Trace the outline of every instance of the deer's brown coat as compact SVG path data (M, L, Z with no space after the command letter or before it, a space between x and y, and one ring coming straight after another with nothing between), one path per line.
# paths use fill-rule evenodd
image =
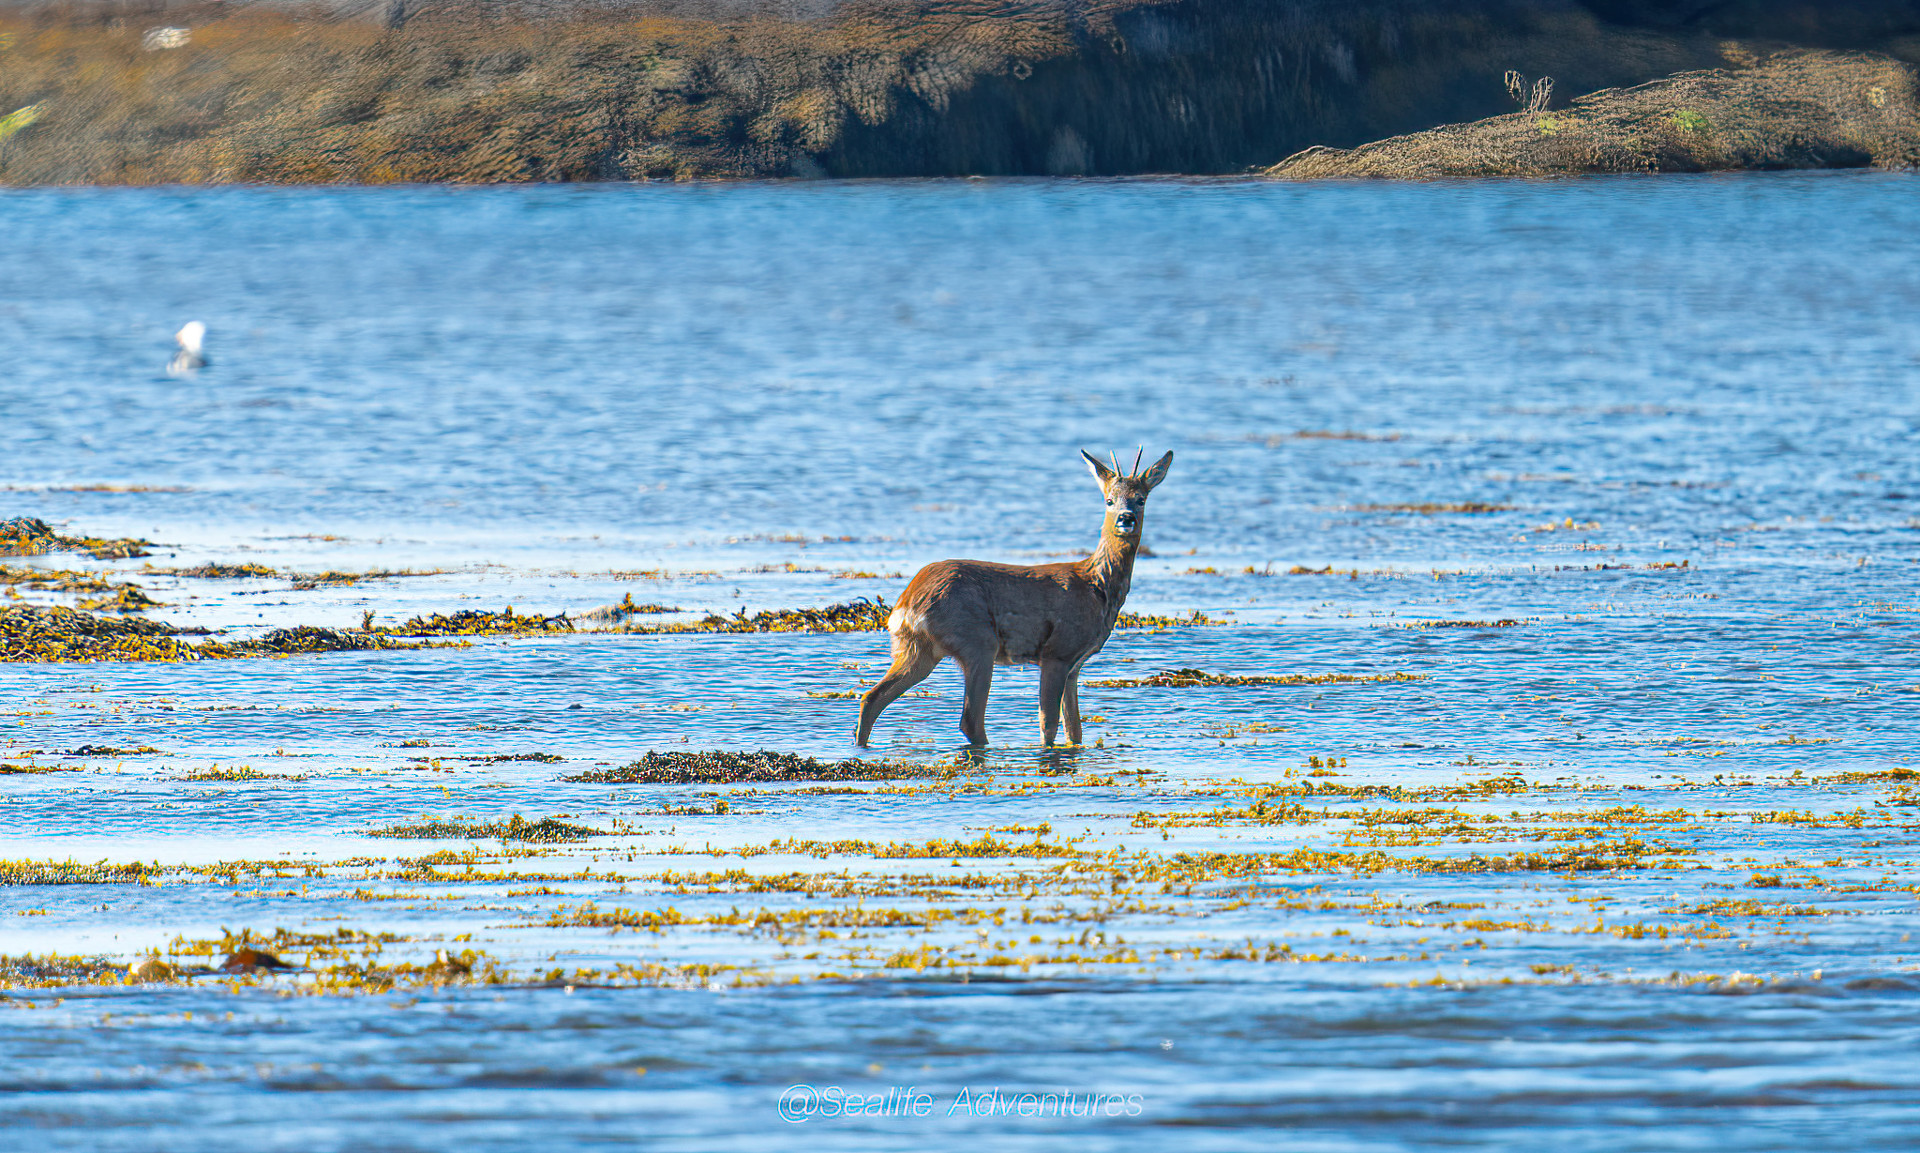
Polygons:
M1039 664L1041 672L1039 720L1045 744L1053 744L1064 706L1068 739L1079 744L1082 734L1076 683L1083 664L1104 646L1125 601L1145 524L1144 507L1149 493L1165 478L1174 454L1170 452L1143 473L1122 475L1083 452L1108 503L1098 550L1082 561L1028 566L969 560L945 560L926 565L910 582L889 619L893 656L890 670L863 698L855 743L865 746L880 712L925 677L943 658L952 657L961 667L966 685L960 729L973 745L986 744L985 713L995 664Z

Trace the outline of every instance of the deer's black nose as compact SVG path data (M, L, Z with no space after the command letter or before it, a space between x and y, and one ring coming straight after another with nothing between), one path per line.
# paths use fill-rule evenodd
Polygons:
M1123 510L1116 515L1115 522L1116 528L1122 532L1133 532L1137 525L1137 518L1135 513L1130 510Z

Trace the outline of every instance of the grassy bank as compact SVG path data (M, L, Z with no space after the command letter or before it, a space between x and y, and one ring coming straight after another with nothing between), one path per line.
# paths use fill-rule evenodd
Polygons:
M145 15L103 9L0 13L0 180L9 183L540 181L712 176L1237 172L1318 145L1344 146L1511 110L1504 74L1551 77L1562 94L1630 85L1792 44L1877 50L1920 60L1920 5L1751 5L1714 23L1668 19L1669 6L1499 1L1439 5L1396 0L1333 6L1299 0L1113 0L1081 7L871 0L809 19L769 12L701 17L629 10L425 8L405 20L346 19L260 7L184 5Z
M1865 54L1791 52L1753 63L1752 67L1692 72L1625 90L1609 90L1582 97L1565 109L1524 112L1402 136L1353 149L1310 148L1269 169L1271 177L1298 179L1341 177L1422 178L1841 167L1913 168L1920 165L1920 69L1889 58Z

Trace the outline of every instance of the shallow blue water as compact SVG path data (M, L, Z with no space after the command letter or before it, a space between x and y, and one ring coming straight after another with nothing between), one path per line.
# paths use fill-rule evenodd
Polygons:
M11 246L0 258L0 512L161 541L157 567L214 559L297 569L436 568L436 574L297 592L283 580L196 582L102 564L166 602L157 618L233 631L481 607L577 611L632 595L699 613L895 596L917 565L955 554L1029 562L1090 546L1101 510L1076 450L1174 449L1128 607L1229 623L1115 635L1088 680L1192 666L1222 673L1409 674L1421 680L1197 689L1085 688L1089 749L1047 755L1034 745L1031 671L1001 672L978 789L848 793L566 783L559 776L662 749L767 748L848 757L855 689L885 665L883 636L563 636L419 651L170 665L0 665L5 762L83 770L0 775L0 859L292 863L286 875L171 871L157 884L0 886L0 953L133 954L227 929L397 932L386 959L423 960L467 934L521 982L342 998L282 997L302 983L10 989L0 1042L11 1147L148 1148L902 1147L1391 1149L1562 1144L1578 1149L1805 1148L1844 1124L1857 1147L1902 1147L1919 1116L1914 799L1895 776L1914 756L1920 566L1920 203L1912 176L1841 173L1396 186L1164 181L945 182L509 189L4 191ZM1381 851L1437 857L1553 850L1601 810L1687 811L1638 831L1678 854L1660 868L1447 873L1279 864L1252 878L1113 899L1048 880L1049 858L975 861L761 850L778 838L915 843L1021 828L1164 862L1177 853L1367 850L1366 811L1399 804L1519 823L1525 838L1404 840ZM742 926L619 932L551 923L582 902L633 909L1002 908L1007 921L802 940ZM405 862L468 843L369 839L382 824L558 814L621 834L504 862L521 880L440 882ZM1531 790L1322 799L1310 824L1155 821L1249 800L1228 782L1299 783L1315 759L1339 757L1341 784L1430 789L1517 773ZM883 717L875 751L932 762L954 751L959 678L945 669ZM933 1117L780 1119L789 1084L935 1093ZM1139 1112L1111 1118L952 1115L955 1100L989 1090L1139 1095ZM769 984L677 979L655 988L537 985L553 966L737 964ZM681 887L662 871L848 872L865 890L801 894L740 880ZM1020 928L1055 951L1135 947L1141 963L987 965ZM170 333L191 318L209 324L211 368L169 378ZM1217 955L1246 941L1332 959L1279 965ZM949 949L948 966L885 969L886 954ZM273 778L192 781L191 772L245 764ZM563 762L453 760L535 751Z

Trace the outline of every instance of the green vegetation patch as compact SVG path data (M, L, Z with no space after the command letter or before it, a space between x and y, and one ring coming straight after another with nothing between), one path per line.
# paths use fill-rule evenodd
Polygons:
M737 752L715 750L700 752L649 752L640 759L618 768L562 777L569 782L618 784L637 783L675 784L844 780L884 780L938 776L937 769L911 762L852 759L826 763L813 758L769 750Z
M1672 124L1682 131L1694 133L1704 133L1710 131L1711 124L1708 118L1695 109L1684 108L1675 112L1670 118Z

